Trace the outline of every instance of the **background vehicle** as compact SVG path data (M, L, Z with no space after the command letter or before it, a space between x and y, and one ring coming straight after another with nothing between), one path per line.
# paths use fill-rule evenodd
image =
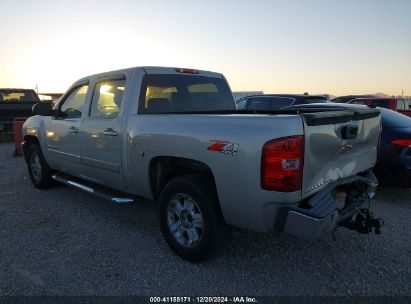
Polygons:
M411 117L411 101L409 100L404 99L400 98L357 98L347 102L351 104L356 104L367 105L371 107L378 107L390 109L394 111L396 111L407 116Z
M340 96L333 99L330 101L337 103L346 103L356 98L373 98L378 97L378 96L370 94L365 94L367 95L352 95Z
M269 94L265 95L259 95L247 96L236 101L237 109L253 110L257 110L278 109L295 105L326 102L330 102L327 97L318 95L292 94Z
M12 130L13 119L16 117L28 117L32 115L32 109L33 105L40 101L39 97L34 90L28 89L0 89L0 131L8 131Z
M384 185L395 186L411 186L411 118L394 111L381 108L382 130L380 146L378 150L378 160L376 165L374 171L377 176L380 183Z
M352 106L353 110L342 110L338 107L289 109L276 111L236 111L232 94L223 75L211 72L177 68L139 67L93 75L80 79L68 90L52 110L50 105L38 104L33 108L34 113L43 115L30 117L23 126L24 136L23 150L32 182L37 188L45 188L58 181L117 203L133 202L141 197L159 201L159 215L161 230L170 247L183 258L194 261L205 259L217 245L223 234L226 224L264 232L276 230L301 237L312 238L340 226L364 233L379 232L381 221L373 218L368 210L377 182L370 169L375 165L380 126L379 110Z

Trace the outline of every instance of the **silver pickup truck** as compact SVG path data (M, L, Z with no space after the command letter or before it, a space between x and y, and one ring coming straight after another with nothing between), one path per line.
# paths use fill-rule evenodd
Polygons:
M378 183L371 171L375 163L380 130L379 110L362 108L342 109L337 107L285 109L265 112L237 110L229 87L223 75L211 72L180 68L138 67L89 76L76 81L53 108L46 104L38 104L33 107L34 116L28 119L23 127L24 138L23 149L31 180L37 188L47 188L58 182L73 186L116 203L130 203L145 198L159 202L159 219L162 232L170 247L179 255L187 260L198 261L206 259L221 240L228 225L264 232L276 230L300 237L312 238L341 226L364 233L380 232L382 221L373 217L369 210L369 204Z

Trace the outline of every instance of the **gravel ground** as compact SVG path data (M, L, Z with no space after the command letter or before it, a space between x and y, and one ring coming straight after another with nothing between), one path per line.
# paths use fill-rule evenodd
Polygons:
M411 189L381 188L374 203L374 213L385 219L386 224L381 235L364 235L341 229L337 233L337 241L329 234L320 239L307 241L277 233L263 234L234 229L231 240L218 256L202 264L192 264L182 260L171 252L161 235L157 219L157 208L155 203L147 201L133 205L114 205L69 187L61 186L45 191L35 189L29 180L23 158L11 158L12 144L2 143L0 150L0 295L223 295L391 295L411 295L411 234L410 230L411 204Z

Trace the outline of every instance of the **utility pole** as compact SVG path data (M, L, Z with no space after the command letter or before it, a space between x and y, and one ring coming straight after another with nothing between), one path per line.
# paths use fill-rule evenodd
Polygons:
M35 88L37 95L38 93L38 86L36 82Z

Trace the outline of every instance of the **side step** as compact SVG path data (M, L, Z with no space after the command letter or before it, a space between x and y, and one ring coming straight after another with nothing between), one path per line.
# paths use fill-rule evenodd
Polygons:
M124 197L116 194L120 194L120 192L113 190L112 191L105 189L101 186L96 186L91 184L87 186L84 181L81 181L75 178L57 173L52 176L55 181L74 187L83 191L94 195L100 198L107 200L111 202L120 204L125 203L133 203L136 201L134 198Z

